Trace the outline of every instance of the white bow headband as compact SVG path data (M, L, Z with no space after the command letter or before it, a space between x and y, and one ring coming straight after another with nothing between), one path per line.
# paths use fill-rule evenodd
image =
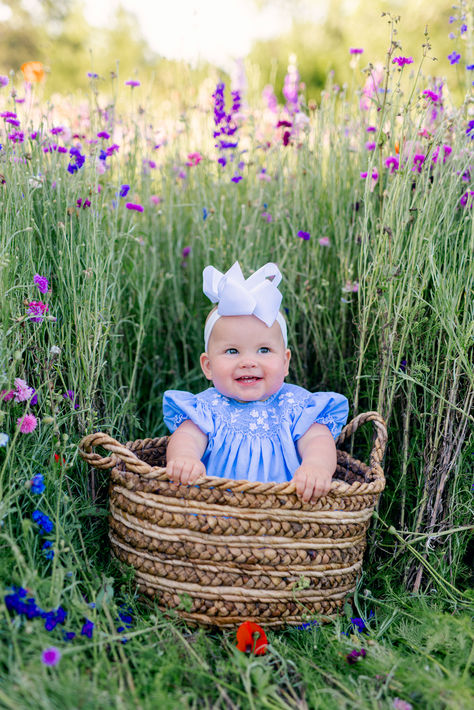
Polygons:
M282 295L278 289L282 276L277 266L273 263L267 263L245 281L239 262L235 263L224 275L212 266L207 266L203 272L203 292L214 303L218 303L217 310L210 315L205 326L204 335L205 350L207 351L209 338L216 321L222 316L247 315L254 315L270 327L277 321L281 329L285 345L287 347L287 330L286 323L279 310L282 299Z

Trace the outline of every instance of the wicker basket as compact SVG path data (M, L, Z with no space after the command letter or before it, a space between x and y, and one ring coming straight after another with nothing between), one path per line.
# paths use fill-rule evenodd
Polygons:
M369 466L338 449L338 465L329 494L314 505L305 504L296 496L294 483L258 483L209 477L200 485L178 486L170 483L163 468L168 437L140 440L122 445L106 434L98 433L87 436L79 444L81 456L97 469L110 469L110 538L113 554L136 570L136 581L141 592L155 599L162 609L174 608L185 618L207 625L230 626L251 620L270 626L295 625L316 615L331 616L340 610L346 596L354 590L366 543L366 533L372 513L386 482L381 465L387 438L385 423L375 411L358 415L343 430L336 442L338 446L364 422L371 420L376 429ZM92 450L101 445L113 454L105 458Z

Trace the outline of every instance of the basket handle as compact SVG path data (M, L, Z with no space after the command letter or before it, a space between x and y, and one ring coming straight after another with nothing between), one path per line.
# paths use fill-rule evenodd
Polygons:
M127 469L136 473L145 474L152 471L152 467L148 464L140 459L130 450L105 433L98 432L88 435L81 440L78 446L80 456L91 465L98 469L106 470L115 466L118 460L123 461L126 465ZM97 446L102 446L112 453L112 456L102 457L91 449Z
M372 411L359 414L344 427L336 440L336 445L342 444L348 438L363 424L368 421L372 421L375 428L375 437L370 455L370 466L378 465L381 466L387 442L387 430L385 422L379 413Z

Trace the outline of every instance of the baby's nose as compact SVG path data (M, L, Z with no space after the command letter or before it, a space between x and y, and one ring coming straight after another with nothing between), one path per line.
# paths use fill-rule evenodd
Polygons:
M249 356L243 356L240 365L246 368L253 367L257 366L253 359Z

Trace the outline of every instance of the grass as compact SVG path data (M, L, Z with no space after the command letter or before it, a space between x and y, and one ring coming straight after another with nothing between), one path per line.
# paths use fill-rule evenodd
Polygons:
M29 589L42 610L66 609L67 623L47 633L41 618L27 620L1 607L0 706L7 708L151 707L192 708L393 708L396 697L418 708L465 708L472 704L473 637L468 618L472 608L467 547L472 535L472 340L473 232L469 190L472 143L466 134L468 103L456 108L445 99L436 119L422 91L435 81L419 72L410 77L393 70L388 53L385 93L374 96L372 109L360 110L358 91L328 85L319 106L303 111L309 118L284 147L275 117L256 104L238 119L239 154L222 169L217 165L212 108L208 100L174 116L169 112L149 114L132 92L129 112L119 115L111 98L91 93L90 114L81 123L67 103L71 134L50 135L62 107L4 101L4 109L18 112L25 141L11 141L12 126L6 123L1 141L0 234L0 390L10 391L17 376L36 389L39 404L2 400L0 430L11 438L0 450L0 572L5 594L14 584ZM388 422L387 486L370 530L364 573L348 613L327 625L268 633L270 645L265 657L248 657L235 650L234 633L197 630L144 604L136 595L131 572L108 557L106 517L107 474L90 474L77 455L77 443L85 433L103 429L121 441L165 434L161 413L161 395L168 387L198 391L206 387L198 365L207 303L201 292L201 269L209 263L226 270L238 258L246 274L271 259L279 263L293 355L290 380L308 388L342 391L349 397L352 414L376 408ZM53 143L67 148L80 143L85 166L69 174L70 155L49 148ZM132 608L133 624L123 645L116 618L122 603ZM50 307L43 322L31 322L26 311L32 300L43 300ZM55 529L41 536L31 516L36 508L50 516ZM53 644L63 653L57 668L41 665L41 651ZM40 422L31 434L20 434L16 422L29 410ZM367 459L372 432L366 431L354 444L356 454ZM37 472L44 475L46 491L35 496L28 483ZM33 283L35 273L49 277L51 292L42 296ZM367 620L369 633L357 634L349 620L354 614ZM348 652L364 647L367 656L352 666L345 660ZM121 147L103 163L99 151L114 141ZM186 166L188 154L198 149L204 158L197 166ZM95 623L92 639L79 634L86 618ZM390 156L400 159L399 169L391 173L384 160ZM44 557L43 540L52 541L53 559ZM100 129L114 137L88 143ZM143 213L126 209L125 202L143 204ZM76 631L75 640L64 641L62 630ZM370 135L375 135L375 150L364 147ZM117 195L123 184L131 185L127 197ZM312 234L308 242L297 237L301 229ZM90 200L90 207L77 207L77 200Z

